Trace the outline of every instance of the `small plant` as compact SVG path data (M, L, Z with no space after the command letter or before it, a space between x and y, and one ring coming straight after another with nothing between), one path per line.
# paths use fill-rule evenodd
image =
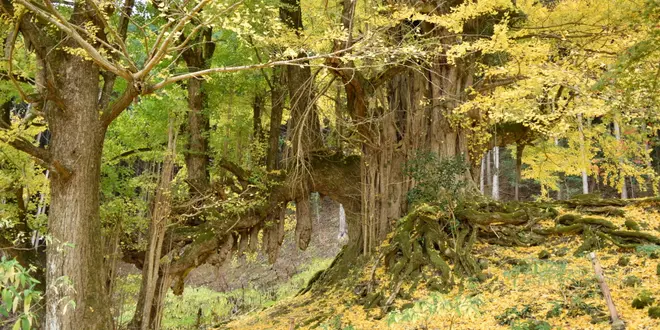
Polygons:
M512 307L508 308L501 314L495 317L500 325L514 325L516 321L526 319L532 316L532 309L530 305L526 305L519 309L516 307Z
M0 261L0 294L2 301L0 305L0 329L13 324L11 330L25 330L33 328L37 319L33 309L42 297L41 292L36 290L36 285L41 283L34 278L29 274L34 271L34 268L27 269L22 266L14 259L7 259L4 255Z
M451 158L441 158L436 153L427 152L423 153L419 153L404 166L404 174L415 180L416 186L408 192L408 200L411 204L428 203L439 203L443 205L452 203L457 200L466 183L462 176L466 173L467 167L466 163L462 156L458 156Z
M458 296L453 298L448 298L444 295L435 293L430 298L416 302L409 308L399 311L390 312L387 316L387 323L391 328L394 324L403 323L414 323L421 322L426 323L430 317L438 314L447 313L455 317L459 317L463 315L479 314L479 306L483 303L479 296L469 297Z
M533 275L538 282L539 285L546 284L557 281L562 281L571 275L575 275L568 271L566 261L560 261L532 259L530 262L522 261L510 270L504 272L505 276L512 278L515 286L517 282L517 277L523 274Z
M553 303L552 301L552 307L546 314L546 318L552 318L561 316L562 310L563 310L563 306L562 302L558 301L554 301Z
M525 320L527 321L519 322L514 322L511 327L512 330L551 330L552 326L548 323L546 321L532 320Z
M327 321L321 324L320 328L324 330L355 330L355 328L351 325L350 324L345 326L344 325L342 321L342 315L340 314L336 315Z
M648 257L653 257L657 258L657 257L660 253L660 246L654 245L639 245L635 247L637 254L642 255Z

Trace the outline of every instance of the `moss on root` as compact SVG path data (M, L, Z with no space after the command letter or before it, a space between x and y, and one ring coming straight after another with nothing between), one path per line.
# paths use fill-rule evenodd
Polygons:
M577 256L613 244L621 248L630 249L642 244L660 244L660 238L645 232L621 229L606 217L623 215L616 209L631 202L587 198L560 202L564 208L568 207L571 213L559 215L557 204L537 203L465 203L453 211L454 216L435 205L424 204L415 208L397 222L393 231L376 254L360 257L359 249L344 249L330 268L316 277L302 293L318 287L321 291L329 284L338 283L355 293L355 302L369 309L379 308L382 314L388 312L396 299L409 299L419 285L433 290L447 292L467 279L485 280L487 276L481 271L486 266L476 261L472 249L477 241L504 246L530 246L542 244L551 236L574 236L583 243L572 253ZM565 255L567 251L553 251L540 254L539 259ZM357 263L365 268L361 273L348 275L350 269L355 269ZM546 225L554 222L554 228Z

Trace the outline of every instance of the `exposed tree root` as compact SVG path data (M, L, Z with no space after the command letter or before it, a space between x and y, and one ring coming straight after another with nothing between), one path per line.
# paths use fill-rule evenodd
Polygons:
M429 289L446 292L467 279L482 281L487 278L479 264L473 256L473 246L477 241L506 246L534 246L544 243L550 236L578 236L582 243L572 254L579 256L612 243L621 248L630 249L642 244L660 244L660 238L646 232L622 228L605 217L610 216L621 216L625 214L621 206L643 203L657 204L658 200L643 200L627 201L583 198L554 204L534 203L479 203L463 205L452 214L442 211L440 207L426 204L417 207L406 216L398 221L394 231L382 245L378 254L365 264L366 269L358 284L353 283L357 302L367 308L380 308L382 315L387 313L398 297L407 298L422 283ZM558 207L562 207L570 213L559 216Z

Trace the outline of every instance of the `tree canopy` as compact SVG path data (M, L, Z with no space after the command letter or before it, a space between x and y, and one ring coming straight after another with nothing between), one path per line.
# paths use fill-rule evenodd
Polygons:
M614 220L591 221L588 212L611 215L613 208L642 204L628 199L641 198L652 204L660 186L659 161L660 2L656 1L580 0L238 0L68 1L2 0L0 7L3 53L0 70L0 253L3 257L1 284L19 288L1 298L26 304L24 313L5 307L0 312L24 329L39 325L48 329L160 328L166 292L181 295L189 272L206 263L222 265L234 257L261 250L271 263L279 257L285 234L293 231L298 248L306 249L316 229L312 214L318 203L313 192L331 198L345 209L349 241L332 268L340 273L347 263L376 258L362 305L390 311L403 283L431 268L437 279L426 284L448 291L462 278L486 276L472 250L476 242L508 246L539 245L556 236L575 234L584 242L581 253L596 250L605 242L623 248L660 244L654 233L623 228ZM105 301L115 294L119 262L134 264L143 273L139 296L131 322L121 324ZM377 265L393 277L385 290L374 285ZM567 207L581 215L560 223L559 207ZM295 229L285 220L290 209L295 211ZM548 229L541 224L552 218L561 228ZM337 280L329 269L319 283ZM35 278L15 281L14 274L29 274Z

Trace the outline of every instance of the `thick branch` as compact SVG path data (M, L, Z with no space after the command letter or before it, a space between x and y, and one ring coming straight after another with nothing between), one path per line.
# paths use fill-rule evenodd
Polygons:
M103 112L102 117L102 123L103 127L107 127L113 121L127 108L140 93L140 89L143 87L140 84L132 85L129 84L128 86L121 96Z

